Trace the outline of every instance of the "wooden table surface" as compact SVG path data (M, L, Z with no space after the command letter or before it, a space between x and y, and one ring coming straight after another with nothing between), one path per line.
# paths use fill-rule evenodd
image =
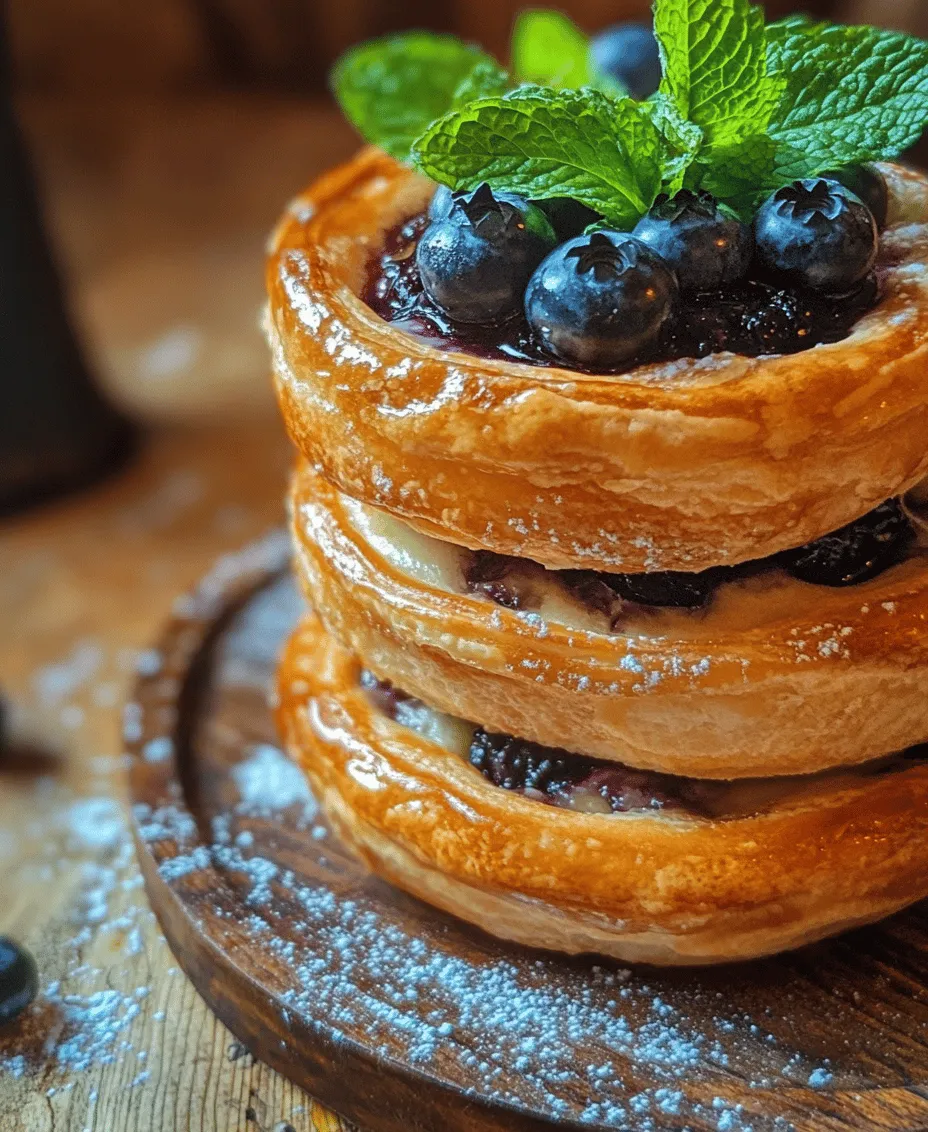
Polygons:
M121 712L133 675L175 601L221 555L281 524L289 451L269 404L266 367L255 318L261 299L261 246L276 208L319 168L352 149L352 138L328 112L311 107L204 102L162 111L143 106L110 115L40 105L27 107L66 260L94 354L123 403L162 422L186 417L198 423L152 425L134 464L102 486L0 525L0 683L10 710L15 749L0 757L0 932L21 939L35 954L41 971L42 997L23 1022L0 1030L0 1129L4 1132L311 1132L336 1132L342 1125L296 1088L251 1058L215 1020L177 967L146 903L126 821ZM186 195L172 182L189 166L192 170ZM224 275L213 295L203 296L205 281ZM217 195L224 180L228 200L218 216ZM286 138L289 155L272 157Z

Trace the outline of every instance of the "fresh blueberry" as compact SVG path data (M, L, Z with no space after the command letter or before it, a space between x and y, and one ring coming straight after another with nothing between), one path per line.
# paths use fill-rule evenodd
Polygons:
M874 164L862 164L826 172L821 176L838 182L862 200L873 213L878 229L882 230L887 224L889 198L888 187L884 177Z
M781 555L780 560L787 571L800 580L819 585L837 587L855 585L872 579L903 559L912 543L914 533L899 501L894 499L888 501L854 522L811 543Z
M554 229L559 243L580 235L589 227L601 220L601 216L590 208L570 198L561 197L537 202L539 206L546 214Z
M556 243L553 229L541 210L519 197L495 195L487 184L470 193L454 194L451 211L445 219L433 222L425 231L416 249L416 260L424 289L432 301L455 322L488 324L503 321L519 311L526 286L533 272Z
M861 199L834 180L812 178L799 181L778 190L762 205L755 219L756 255L762 268L777 277L800 286L822 291L843 292L850 290L866 276L875 262L878 245L878 231L873 215Z
M428 209L428 217L430 221L439 221L447 219L450 215L456 200L466 200L470 194L460 191L455 192L445 185L439 185L433 196ZM507 201L519 207L524 204L524 199L513 193L502 191L494 191L493 196L498 201Z
M30 953L8 938L0 936L0 1025L13 1020L33 1001L38 991L38 974L35 962Z
M633 98L641 100L648 99L657 91L662 75L658 44L652 29L644 24L631 22L612 25L593 37L590 48L592 62L596 70L624 85Z
M439 185L433 196L428 209L429 220L438 221L446 219L449 215L453 206L453 192L447 185Z
M654 344L671 311L678 292L675 276L658 255L641 242L624 233L603 230L568 241L556 249L540 265L529 282L525 300L525 313L531 328L545 349L566 363L606 369L618 367Z
M633 232L634 236L657 252L676 273L681 290L688 291L714 290L732 284L745 276L753 256L754 242L752 230L732 213L724 209L714 197L707 193L681 190L672 197L661 193L648 213L639 221Z

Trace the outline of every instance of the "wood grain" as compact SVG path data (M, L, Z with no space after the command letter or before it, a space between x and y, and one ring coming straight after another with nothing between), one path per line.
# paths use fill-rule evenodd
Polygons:
M289 449L276 424L166 430L150 437L136 463L119 479L0 528L0 685L10 710L14 744L0 756L0 930L24 941L36 955L42 976L41 998L24 1022L0 1030L0 1129L5 1132L280 1132L340 1132L341 1125L296 1087L250 1056L212 1014L179 969L147 905L125 815L126 772L121 753L121 714L136 667L177 598L217 557L279 523ZM100 1018L114 1030L110 1038L100 1032Z
M285 810L273 806L261 782L287 797L268 699L280 644L301 610L293 582L280 572L286 549L263 546L211 577L172 623L161 646L162 667L139 682L141 723L131 775L140 858L152 904L183 967L221 1018L263 1059L372 1132L537 1132L554 1127L598 1132L639 1126L651 1132L885 1128L913 1132L928 1123L928 909L922 906L883 925L770 961L704 972L628 970L590 958L566 959L493 940L382 884L344 850L308 794Z

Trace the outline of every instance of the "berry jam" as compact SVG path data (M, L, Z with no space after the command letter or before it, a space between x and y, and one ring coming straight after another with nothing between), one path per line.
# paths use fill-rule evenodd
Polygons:
M501 606L516 610L532 608L532 577L557 580L583 607L608 618L611 631L619 630L624 616L634 608L667 608L697 610L708 608L720 586L778 569L805 583L839 589L869 581L904 560L914 545L916 533L899 500L892 498L853 522L805 546L731 567L714 567L698 573L670 571L630 574L571 569L550 571L536 563L487 551L468 552L462 571L468 592L484 595Z
M859 287L843 295L815 294L751 279L722 291L681 295L674 314L668 321L657 344L645 354L633 358L621 369L630 370L641 364L685 358L701 358L724 350L751 357L796 353L819 344L837 342L848 336L858 320L878 303L881 293L876 273L870 273ZM389 232L379 258L374 261L362 298L380 317L437 347L460 350L493 360L509 360L547 366L558 365L534 337L524 317L518 316L501 325L455 325L424 294L415 258L416 245L430 220L425 213L406 221Z
M583 797L586 808L616 813L698 807L698 799L688 797L688 779L634 769L618 764L590 758L502 734L493 733L477 728L470 750L470 762L489 781L499 787L530 795L540 801L568 808L582 808L576 804Z

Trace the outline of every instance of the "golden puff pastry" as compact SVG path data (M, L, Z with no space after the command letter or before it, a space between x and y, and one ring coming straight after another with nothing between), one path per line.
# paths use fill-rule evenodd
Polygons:
M806 773L857 763L928 739L928 636L928 558L917 546L910 558L867 583L841 590L809 585L778 572L722 587L706 612L640 610L618 629L566 599L556 580L543 578L535 599L540 612L509 610L465 589L462 562L470 553L412 530L397 519L346 498L303 463L294 477L291 502L296 570L326 627L373 671L442 710L552 746L569 745L578 752L658 771L712 779Z
M417 733L380 712L360 683L360 663L324 632L319 621L310 616L292 637L279 674L279 723L293 757L301 763L340 834L379 873L406 890L503 938L571 953L593 951L625 960L665 964L713 963L771 954L880 918L928 894L928 764L902 758L879 769L776 783L772 792L760 791L754 811L742 802L730 816L702 817L685 809L602 814L557 808L491 783L446 744L439 727Z
M885 298L843 341L793 355L750 358L730 354L643 366L618 376L592 376L557 368L488 361L464 353L440 350L385 323L359 299L369 266L389 229L424 207L434 186L375 149L369 149L319 180L292 204L272 239L268 263L269 335L279 396L290 434L307 459L345 493L401 516L424 531L466 546L525 556L549 566L631 571L688 570L755 559L815 539L908 488L928 471L928 179L896 166L882 166L890 190L890 226L884 234L879 262Z

